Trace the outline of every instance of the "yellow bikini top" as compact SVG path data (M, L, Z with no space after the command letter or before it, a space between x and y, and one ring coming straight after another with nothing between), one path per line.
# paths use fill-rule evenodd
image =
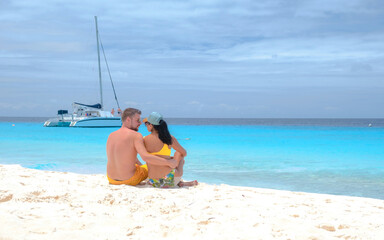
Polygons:
M155 155L159 155L170 156L171 154L171 150L167 144L164 144L161 150L157 152L153 152L149 154Z
M150 154L154 155L158 155L169 156L171 155L171 150L167 144L164 144L161 150L157 152L151 152ZM145 135L144 138L146 137Z

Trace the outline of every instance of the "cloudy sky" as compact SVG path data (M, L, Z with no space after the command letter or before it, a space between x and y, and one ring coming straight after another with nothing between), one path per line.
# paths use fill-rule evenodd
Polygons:
M75 101L90 104L100 102L94 16L98 16L99 31L121 107L135 107L141 109L145 115L156 110L167 117L309 118L347 118L384 118L384 2L380 0L267 0L260 1L250 0L195 0L191 1L167 0L158 1L114 0L110 1L46 0L0 0L0 116L54 116L59 108L71 110L71 103ZM103 88L105 109L116 108L108 73L102 61Z

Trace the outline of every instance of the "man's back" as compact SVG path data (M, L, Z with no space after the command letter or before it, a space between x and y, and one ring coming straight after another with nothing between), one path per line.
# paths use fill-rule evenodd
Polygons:
M131 178L134 174L136 169L135 165L137 157L137 152L134 145L134 141L138 133L132 130L126 128L122 128L110 134L107 143L107 155L108 159L107 168L107 172L108 176L112 179L119 180L126 180Z

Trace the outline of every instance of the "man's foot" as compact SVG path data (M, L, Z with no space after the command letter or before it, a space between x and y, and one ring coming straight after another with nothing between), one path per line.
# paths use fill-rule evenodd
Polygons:
M196 180L187 182L180 181L178 184L179 187L190 186L194 186L198 185L198 181Z

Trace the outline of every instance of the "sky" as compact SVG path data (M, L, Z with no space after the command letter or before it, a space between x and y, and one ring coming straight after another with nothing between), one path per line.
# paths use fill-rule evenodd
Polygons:
M266 1L242 0L196 0L190 1L168 0L157 1L117 0L106 1L42 0L0 0L0 116L31 117L55 116L58 109L67 109L71 112L73 102L95 104L100 102L95 25L94 16L98 16L98 28L121 109L132 107L141 109L144 115L157 111L168 117L215 118L384 118L384 0L270 0ZM117 108L105 62L101 60L102 67L104 110Z

